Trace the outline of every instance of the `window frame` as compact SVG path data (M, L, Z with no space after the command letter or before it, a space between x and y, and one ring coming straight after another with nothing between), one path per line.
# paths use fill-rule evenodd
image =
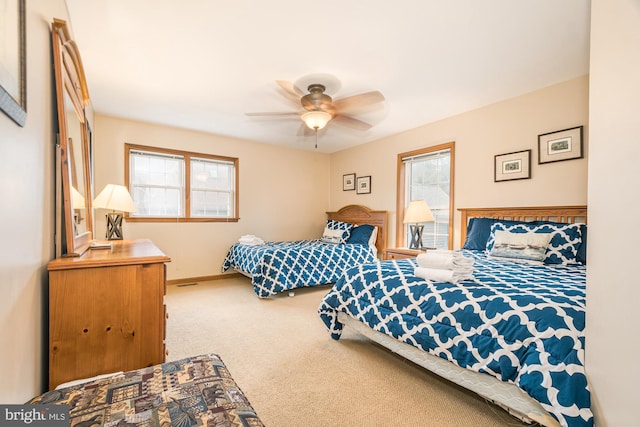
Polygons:
M405 212L406 182L405 158L426 155L444 150L450 150L450 186L449 209L448 232L448 248L450 251L453 247L454 194L455 146L455 141L445 143L397 154L397 187L396 216L396 247L407 247L405 235L405 226L403 220Z
M239 222L239 158L179 150L125 143L125 185L130 191L130 151L143 151L151 153L156 153L160 155L169 155L182 156L184 159L184 176L185 184L184 189L185 217L179 217L132 216L125 212L125 217L128 222L168 222L172 223L181 222ZM233 163L235 172L234 181L234 215L230 217L191 217L191 158L226 162Z

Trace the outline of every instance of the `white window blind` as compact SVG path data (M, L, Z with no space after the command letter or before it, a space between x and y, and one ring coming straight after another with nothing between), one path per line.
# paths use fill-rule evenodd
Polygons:
M405 165L405 207L412 200L424 199L435 217L435 222L425 223L422 236L422 243L424 247L434 247L440 249L448 249L449 236L450 202L450 191L451 149L446 149L404 158L401 159ZM408 223L405 227L405 241L410 241Z
M184 195L185 189L185 161L184 156L131 150L129 158L130 165L129 169L130 177L129 188L137 210L132 216L161 217L183 217L185 213Z
M191 195L190 199L191 203L191 217L234 217L235 184L235 168L233 162L215 160L198 158L191 158Z

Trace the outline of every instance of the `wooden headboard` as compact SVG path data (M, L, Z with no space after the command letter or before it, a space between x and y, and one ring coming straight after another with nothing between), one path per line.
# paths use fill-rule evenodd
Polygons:
M461 240L460 247L463 247L466 240L467 225L470 218L477 217L483 217L522 221L529 221L544 220L567 223L587 223L587 206L544 206L540 207L509 207L487 208L461 208L457 209L461 212Z
M387 244L387 210L373 210L361 205L348 205L343 207L336 212L326 212L328 219L336 220L359 225L364 224L369 224L377 227L377 233L376 246L378 254L382 254Z

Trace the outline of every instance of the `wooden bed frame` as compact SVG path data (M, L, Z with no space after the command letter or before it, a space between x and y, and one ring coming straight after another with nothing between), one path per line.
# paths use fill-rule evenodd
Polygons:
M463 247L466 240L467 227L469 219L475 217L485 217L509 220L528 221L545 220L566 223L587 223L587 206L581 205L576 206L553 206L531 207L506 207L484 208L461 208L457 209L461 212L461 224L460 228L461 236L461 240L460 247Z
M387 211L381 210L373 210L361 205L347 205L335 212L326 212L328 219L340 221L360 225L365 224L369 224L377 227L377 233L376 246L378 254L382 254L387 245L387 220L388 216Z

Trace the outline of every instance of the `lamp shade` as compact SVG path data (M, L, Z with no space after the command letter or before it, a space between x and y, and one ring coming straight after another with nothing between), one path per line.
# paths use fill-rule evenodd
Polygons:
M425 200L415 200L410 202L409 206L406 210L403 222L406 224L414 224L434 221L435 219L427 204Z
M301 117L308 128L318 130L324 128L326 125L332 118L331 114L324 111L311 111L304 113Z
M75 209L82 209L86 208L85 198L82 195L75 187L71 187L72 192L71 196L72 202L72 208Z
M95 199L93 203L95 208L102 208L122 212L136 212L136 207L126 187L121 185L108 184Z

